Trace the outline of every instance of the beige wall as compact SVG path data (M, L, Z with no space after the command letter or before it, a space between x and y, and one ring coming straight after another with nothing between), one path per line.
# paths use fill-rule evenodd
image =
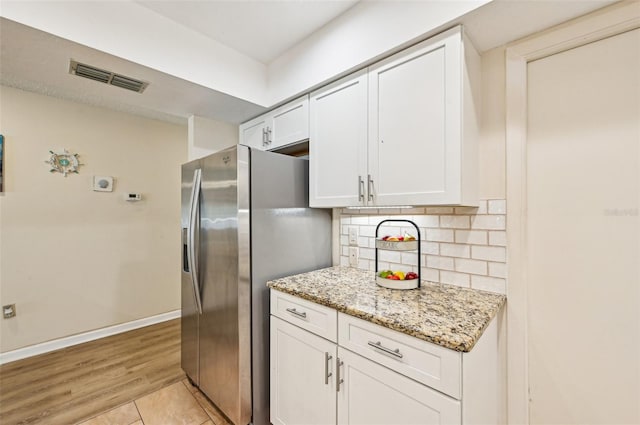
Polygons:
M180 308L179 281L180 236L179 227L179 164L187 159L187 127L171 124L0 86L0 132L5 135L6 148L5 157L6 193L0 196L0 304L16 303L18 316L9 320L1 320L0 352L6 351L90 330L146 317ZM48 172L48 150L62 148L80 154L80 174L67 176ZM115 177L115 190L111 193L91 191L92 175L106 175ZM132 203L122 200L125 192L142 193L143 201Z

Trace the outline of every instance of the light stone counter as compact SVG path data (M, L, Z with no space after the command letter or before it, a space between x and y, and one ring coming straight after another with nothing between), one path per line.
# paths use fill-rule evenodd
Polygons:
M406 290L396 290L383 288L376 285L374 272L344 267L332 267L287 277L267 282L267 287L334 308L339 311L456 351L469 352L474 346L491 320L506 302L506 296L498 294L448 285L423 284L420 289Z

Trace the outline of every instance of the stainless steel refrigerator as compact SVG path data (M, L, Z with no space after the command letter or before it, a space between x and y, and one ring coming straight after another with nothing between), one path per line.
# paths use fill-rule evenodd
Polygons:
M182 165L182 277L181 286L182 308L182 367L192 382L236 425L269 424L269 295L266 280L329 266L331 262L331 214L329 210L308 208L308 160L253 149L239 145Z

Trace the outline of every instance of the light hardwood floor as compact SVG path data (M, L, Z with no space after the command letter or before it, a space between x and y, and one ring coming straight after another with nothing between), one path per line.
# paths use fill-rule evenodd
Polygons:
M205 407L206 399L185 381L185 376L180 367L180 321L177 319L7 364L0 366L0 423L4 425L17 424L54 424L68 425L77 423L119 406L124 409L127 403L136 401L138 407L157 397L183 387L197 399L203 409L216 409L211 406Z

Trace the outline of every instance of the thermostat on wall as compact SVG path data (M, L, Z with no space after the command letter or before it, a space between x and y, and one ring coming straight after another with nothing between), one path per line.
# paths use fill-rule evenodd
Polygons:
M128 201L138 201L142 200L142 195L139 193L126 193L124 196L125 200Z

